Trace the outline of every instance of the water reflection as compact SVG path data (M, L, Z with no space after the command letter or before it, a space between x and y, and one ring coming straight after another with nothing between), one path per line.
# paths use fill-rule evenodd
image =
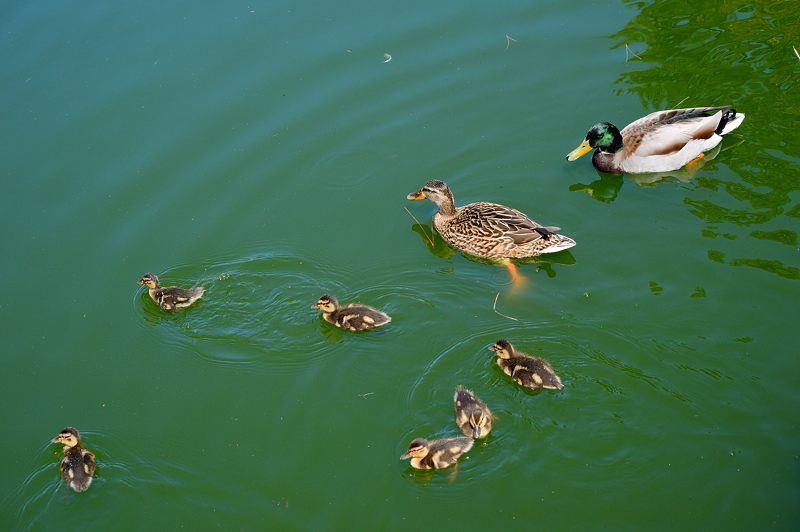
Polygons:
M718 156L721 151L723 151L722 146L731 140L727 134L726 138L719 144L711 150L704 153L703 158L694 161L690 164L680 169L674 170L667 172L656 172L632 175L628 176L635 184L642 186L652 186L662 183L678 181L678 182L687 183L694 179L700 169L707 165ZM730 149L729 145L724 149Z
M450 246L434 231L430 225L426 224L414 224L412 227L412 231L419 234L428 250L436 256L443 259L449 259L456 254L456 249Z
M716 158L722 151L726 151L743 142L743 139L730 145L731 138L727 138L721 143L705 153L703 157L682 168L665 172L657 172L634 174L625 174L625 176L639 186L652 186L664 183L680 182L687 183L694 179L700 170ZM588 184L574 183L569 187L569 191L582 192L603 203L611 203L616 199L623 184L623 175L602 172L592 167L601 178Z
M800 280L800 268L789 266L780 261L776 260L757 258L740 258L729 260L725 260L725 253L718 250L709 250L708 255L710 260L723 264L734 266L746 266L759 269L779 276L785 278L795 280Z
M412 231L418 234L426 248L433 254L438 257L446 260L452 258L459 250L451 246L428 224L415 224L411 226ZM538 256L519 259L513 259L516 264L536 264L536 272L544 271L549 278L555 278L556 272L552 265L556 264L573 265L577 262L570 249L555 253L543 254ZM478 257L461 252L461 255L473 262L490 265L497 266L498 262L494 260Z
M637 94L644 107L652 110L669 108L686 99L682 106L732 103L749 117L732 138L742 138L739 146L727 139L720 145L725 153L719 160L724 166L703 161L707 167L692 180L689 196L685 200L690 213L709 224L702 235L726 233L742 237L737 247L751 254L757 238L759 252L773 256L723 260L725 252L709 250L710 260L734 266L748 266L790 279L800 279L798 268L787 266L779 256L786 251L766 243L796 246L796 232L782 227L775 227L776 223L797 223L784 216L796 217L799 206L792 199L800 188L800 129L796 128L797 59L791 51L800 38L795 5L789 2L753 2L746 5L730 0L705 5L701 12L687 4L672 2L626 2L636 6L638 12L625 27L611 37L616 49L634 45L641 60L630 61L630 68L617 79L619 91ZM768 230L743 230L768 223ZM683 181L693 176L671 176ZM720 230L720 225L734 226Z
M588 184L576 183L570 185L569 190L575 192L584 192L592 198L604 203L610 203L616 200L623 183L623 176L619 175L602 173L598 171L600 178Z

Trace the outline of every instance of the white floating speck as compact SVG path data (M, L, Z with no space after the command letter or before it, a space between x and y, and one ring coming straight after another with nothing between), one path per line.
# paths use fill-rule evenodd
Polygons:
M388 63L388 62L392 61L392 56L388 53L384 53L384 63Z

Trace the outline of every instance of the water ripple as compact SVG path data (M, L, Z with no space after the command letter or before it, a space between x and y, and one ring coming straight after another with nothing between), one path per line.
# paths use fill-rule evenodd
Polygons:
M326 355L336 344L321 335L308 335L308 325L319 319L318 313L309 308L324 291L344 292L341 286L328 282L323 286L320 280L325 278L324 269L318 263L278 252L254 254L241 258L217 262L203 268L201 273L196 266L174 267L161 274L165 283L179 285L203 285L206 289L205 297L189 309L175 313L161 311L148 297L145 290L139 290L134 300L135 311L141 315L140 324L143 329L157 332L167 344L189 349L205 360L218 364L263 364L286 369Z

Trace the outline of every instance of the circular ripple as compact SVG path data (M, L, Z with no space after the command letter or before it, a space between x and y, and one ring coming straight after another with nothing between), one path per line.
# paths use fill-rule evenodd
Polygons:
M91 441L90 449L95 455L98 465L91 487L79 496L67 487L60 475L60 462L63 456L63 447L49 442L42 445L36 454L34 469L16 491L8 497L5 512L10 512L10 508L15 509L15 518L18 525L23 528L31 528L41 519L56 510L55 505L66 508L78 503L77 498L93 497L100 486L107 483L109 478L116 479L120 476L111 472L122 464L116 456L114 461L109 459L108 449L118 447L105 433L91 431L81 431L81 435L84 440ZM100 491L107 488L100 487Z
M627 335L621 327L610 327L603 324L553 321L535 324L501 323L466 336L436 353L424 367L406 396L406 410L412 413L415 429L404 434L402 439L406 444L415 437L437 438L461 435L454 421L452 401L455 385L462 384L473 390L497 415L491 435L485 440L477 442L457 477L459 483L470 483L513 465L534 474L549 460L563 461L586 460L585 448L574 441L576 427L564 425L559 419L569 416L566 408L582 412L582 430L603 434L619 425L646 422L646 416L624 407L633 396L652 393L681 401L674 406L681 408L690 401L691 394L679 386L666 382L659 365L674 353L691 349L686 345ZM563 391L525 390L514 383L494 364L495 356L487 347L500 338L508 338L518 349L547 359L561 376L565 386ZM422 485L451 482L448 477L428 473L405 472ZM638 367L629 361L642 352L653 352L653 366ZM612 462L632 451L626 448L609 455L594 457L599 463ZM667 370L683 371L683 367L675 364ZM591 344L575 339L592 338ZM708 371L692 370L706 376Z
M308 333L310 324L319 319L319 313L310 307L324 291L343 292L342 287L328 281L323 288L319 280L325 278L325 271L319 264L287 254L275 253L257 253L242 258L219 261L198 271L196 267L176 267L160 274L166 284L180 286L205 286L205 296L190 308L175 312L163 312L147 296L146 290L140 289L134 299L135 310L140 313L142 327L161 336L162 341L190 350L207 361L222 364L252 364L256 362L285 367L304 363L314 358L324 356L334 346L337 339Z

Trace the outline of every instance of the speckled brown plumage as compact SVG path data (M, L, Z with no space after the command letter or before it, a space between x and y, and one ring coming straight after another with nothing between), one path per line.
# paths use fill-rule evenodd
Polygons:
M514 347L508 340L499 340L489 348L496 353L498 358L496 360L497 365L519 385L531 389L563 389L561 380L547 361L541 358L518 351Z
M471 255L492 259L523 258L560 251L575 246L575 241L568 237L556 233L559 227L543 226L520 211L500 204L485 202L477 202L456 208L451 190L446 184L438 180L431 180L418 192L409 194L408 199L429 199L437 205L438 211L434 216L433 225L442 237L451 245Z
M462 385L458 385L455 390L454 399L455 420L461 431L468 437L479 439L488 436L492 429L493 415L488 406L478 398L476 394Z
M204 295L205 289L201 287L186 289L175 287L164 287L160 286L159 278L156 274L148 273L141 277L138 283L147 286L150 298L164 310L174 310L188 307Z
M79 432L70 426L60 432L52 442L64 444L63 457L60 463L60 474L70 488L77 492L82 492L90 488L96 469L96 461L93 454L81 445Z
M337 326L354 332L367 330L382 326L390 322L392 318L385 313L372 307L357 303L351 304L341 308L338 301L335 297L325 294L319 298L317 302L313 307L321 310L324 319L328 322Z
M429 441L423 438L414 439L409 445L407 452L400 456L401 461L411 457L411 466L417 469L441 469L449 467L456 463L461 456L472 448L474 439L466 437L456 437Z

